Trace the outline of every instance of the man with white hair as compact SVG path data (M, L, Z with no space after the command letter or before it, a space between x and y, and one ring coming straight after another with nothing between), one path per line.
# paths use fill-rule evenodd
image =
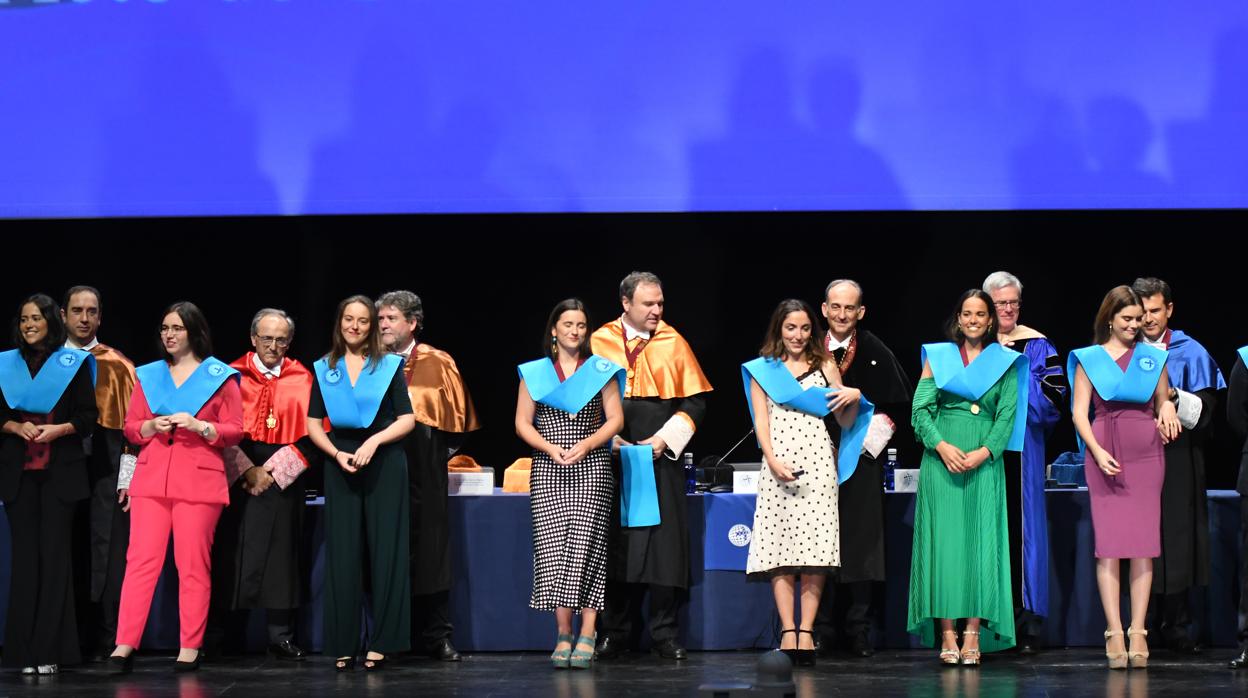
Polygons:
M1019 323L1023 285L1017 277L1005 271L996 271L984 280L982 289L992 297L998 318L998 337L1001 344L1025 355L1029 359L1031 383L1028 392L1027 430L1022 454L1005 451L1005 466L1009 523L1011 574L1015 609L1017 646L1021 654L1032 654L1036 648L1043 620L1048 612L1048 528L1045 502L1046 458L1045 443L1061 415L1068 388L1057 350L1043 334Z

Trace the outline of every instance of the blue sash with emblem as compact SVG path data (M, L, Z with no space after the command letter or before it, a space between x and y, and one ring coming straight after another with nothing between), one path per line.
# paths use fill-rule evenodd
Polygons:
M518 371L531 398L535 401L571 414L577 414L613 377L617 380L621 397L625 391L626 369L598 355L591 355L581 367L565 380L560 382L553 361L547 357L518 365Z
M772 358L761 357L742 364L742 375L747 405L752 423L755 416L750 395L750 382L752 377L774 402L822 419L830 413L827 404L828 396L837 393L837 389L812 387L805 389L780 361ZM862 394L857 416L850 428L842 430L841 444L837 459L838 484L842 484L854 474L862 449L863 444L874 410L874 405Z
M136 374L151 412L156 415L169 415L184 412L195 415L228 379L240 380L239 372L212 356L204 359L179 388L175 387L168 363L162 359L136 368Z
M19 350L15 349L0 353L0 386L10 407L23 412L42 415L51 413L57 403L84 362L89 366L93 386L96 379L96 365L94 356L89 352L79 349L61 348L51 354L32 379L29 369Z
M1011 451L1023 452L1027 424L1029 381L1029 361L1025 355L1006 348L995 342L984 348L969 365L963 365L959 346L951 342L924 344L921 353L922 362L930 365L934 381L938 389L950 392L968 401L978 401L1011 367L1016 371L1018 390L1017 404L1013 427L1006 449Z
M1154 395L1161 372L1167 361L1168 352L1143 343L1136 343L1131 363L1124 372L1102 346L1094 345L1072 351L1068 359L1067 374L1073 380L1077 365L1081 366L1100 397L1106 401L1117 401L1133 403L1144 403L1150 401Z
M403 358L395 354L386 354L370 367L367 363L352 387L341 358L337 367L330 369L327 358L320 359L313 364L323 401L332 426L336 428L366 429L374 420L396 372L402 368Z

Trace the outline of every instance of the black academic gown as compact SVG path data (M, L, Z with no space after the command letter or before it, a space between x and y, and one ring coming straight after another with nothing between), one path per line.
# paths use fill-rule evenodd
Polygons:
M1209 553L1207 489L1204 452L1216 406L1216 389L1211 387L1194 393L1203 403L1202 413L1195 428L1183 430L1178 438L1165 446L1165 478L1162 493L1162 554L1154 564L1153 593L1169 595L1184 592L1193 585L1204 586L1208 584L1210 560Z
M865 452L860 456L855 474L839 488L839 509L841 544L841 565L838 582L883 581L885 576L883 467L887 449L874 458ZM868 331L859 329L856 334L858 344L854 360L841 377L845 385L861 390L863 395L875 405L876 413L887 414L898 427L887 447L899 449L899 463L918 464L918 454L908 416L912 399L912 383L895 356L882 341ZM829 430L839 447L841 431L832 414L827 419Z
M655 479L658 496L661 522L658 526L639 528L623 528L619 526L620 517L618 496L614 501L611 522L608 567L608 578L613 581L688 588L690 579L690 559L685 477L682 463L663 456L655 461ZM671 399L647 398L627 398L623 400L624 427L619 437L631 443L652 437L676 412L684 412L699 426L705 414L706 404L704 393L688 397ZM617 483L623 481L620 462L615 458L613 466Z
M411 501L410 530L411 549L410 558L411 590L412 595L427 595L450 590L451 576L448 485L448 466L449 454L446 431L418 422L413 431L402 441L409 466L409 490Z
M305 476L300 476L283 491L275 484L258 496L250 495L239 483L230 489L231 504L222 512L213 547L213 596L227 601L230 609L294 609L300 606L305 595L303 588L304 573L302 535L306 496ZM254 465L262 465L284 445L245 440L239 446ZM311 452L310 439L305 437L299 441L305 452Z

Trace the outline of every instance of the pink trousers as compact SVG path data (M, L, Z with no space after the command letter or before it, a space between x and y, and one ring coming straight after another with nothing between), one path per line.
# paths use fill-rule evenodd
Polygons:
M148 617L155 588L164 564L170 533L173 537L174 555L179 582L180 647L199 648L202 643L210 602L211 549L217 521L223 509L223 504L198 503L151 497L131 497L131 528L125 576L122 587L116 641L117 645L139 646Z

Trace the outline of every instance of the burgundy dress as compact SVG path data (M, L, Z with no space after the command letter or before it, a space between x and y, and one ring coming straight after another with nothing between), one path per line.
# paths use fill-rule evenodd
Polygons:
M1161 551L1160 516L1161 494L1165 470L1163 444L1154 419L1153 402L1137 403L1103 400L1093 386L1092 394L1093 414L1092 431L1098 443L1118 461L1122 471L1114 477L1103 474L1090 453L1085 456L1085 470L1091 501L1096 558L1156 558ZM1134 347L1117 360L1118 367L1126 371L1134 352Z

